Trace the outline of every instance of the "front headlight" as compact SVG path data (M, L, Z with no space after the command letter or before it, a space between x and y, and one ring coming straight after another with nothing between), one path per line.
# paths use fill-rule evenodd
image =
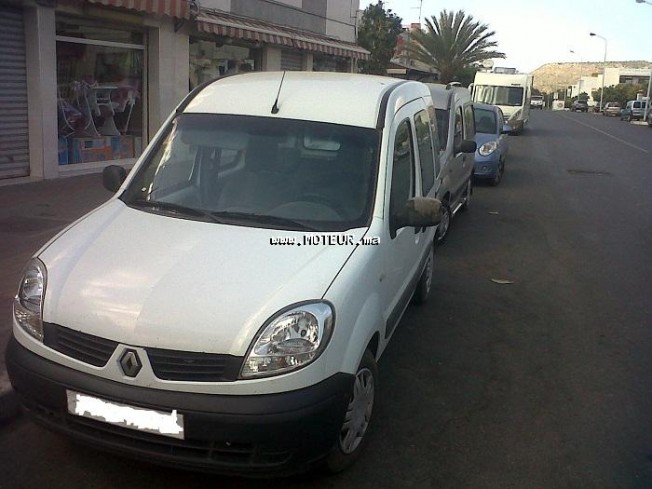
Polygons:
M25 331L38 340L43 341L42 309L47 280L46 266L39 260L34 257L26 266L20 283L18 292L15 298L13 311L15 320Z
M496 150L497 146L497 142L495 141L489 141L491 142L484 143L478 150L479 154L482 156L488 156Z
M245 359L240 378L250 378L270 376L285 373L305 366L316 360L324 350L332 334L334 322L334 312L332 306L325 302L313 302L299 305L283 312L274 317L263 327L254 340Z

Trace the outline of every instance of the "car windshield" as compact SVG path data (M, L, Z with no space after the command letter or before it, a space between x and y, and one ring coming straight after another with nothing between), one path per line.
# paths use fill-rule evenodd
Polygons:
M497 134L497 124L495 112L488 110L475 108L474 113L475 117L476 133Z
M523 105L524 87L493 86L485 85L477 85L474 89L475 97L475 101L488 104L506 106L519 106Z
M260 117L206 114L181 114L173 121L167 135L139 170L121 198L130 207L183 218L276 229L327 231L340 231L366 225L370 216L374 193L378 155L379 137L377 130L307 121Z

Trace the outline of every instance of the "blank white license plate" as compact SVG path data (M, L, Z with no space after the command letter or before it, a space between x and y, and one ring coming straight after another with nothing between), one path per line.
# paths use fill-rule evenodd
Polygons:
M73 391L67 390L67 402L68 412L75 415L139 431L153 433L184 440L184 429L183 416L175 410L168 412L147 409L114 402Z

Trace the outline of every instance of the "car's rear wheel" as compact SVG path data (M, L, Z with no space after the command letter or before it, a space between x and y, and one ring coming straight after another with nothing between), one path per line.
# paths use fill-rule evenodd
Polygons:
M375 358L370 351L366 350L355 375L349 402L342 426L335 445L326 460L326 466L330 472L339 472L347 468L357 460L366 442L372 415L378 374Z

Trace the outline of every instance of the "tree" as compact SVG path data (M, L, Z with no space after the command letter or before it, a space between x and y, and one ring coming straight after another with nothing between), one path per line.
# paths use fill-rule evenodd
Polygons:
M362 73L385 75L391 59L393 57L397 39L402 30L401 24L402 19L396 15L389 9L385 10L383 2L379 0L377 4L368 6L363 13L358 33L358 43L371 53L369 59L360 63Z
M434 68L440 72L440 80L444 83L454 81L459 77L464 76L466 71L473 65L492 58L506 58L504 53L492 50L498 44L490 39L495 35L495 31L489 31L488 26L475 21L471 15L466 15L464 11L450 12L443 10L440 14L438 20L434 15L430 19L426 18L426 30L414 31L409 49L412 57Z
M625 106L627 101L636 99L638 93L645 93L647 89L647 85L621 84L604 87L604 93L603 102L619 102L622 108ZM594 100L599 101L600 99L601 88L598 89L591 92Z

